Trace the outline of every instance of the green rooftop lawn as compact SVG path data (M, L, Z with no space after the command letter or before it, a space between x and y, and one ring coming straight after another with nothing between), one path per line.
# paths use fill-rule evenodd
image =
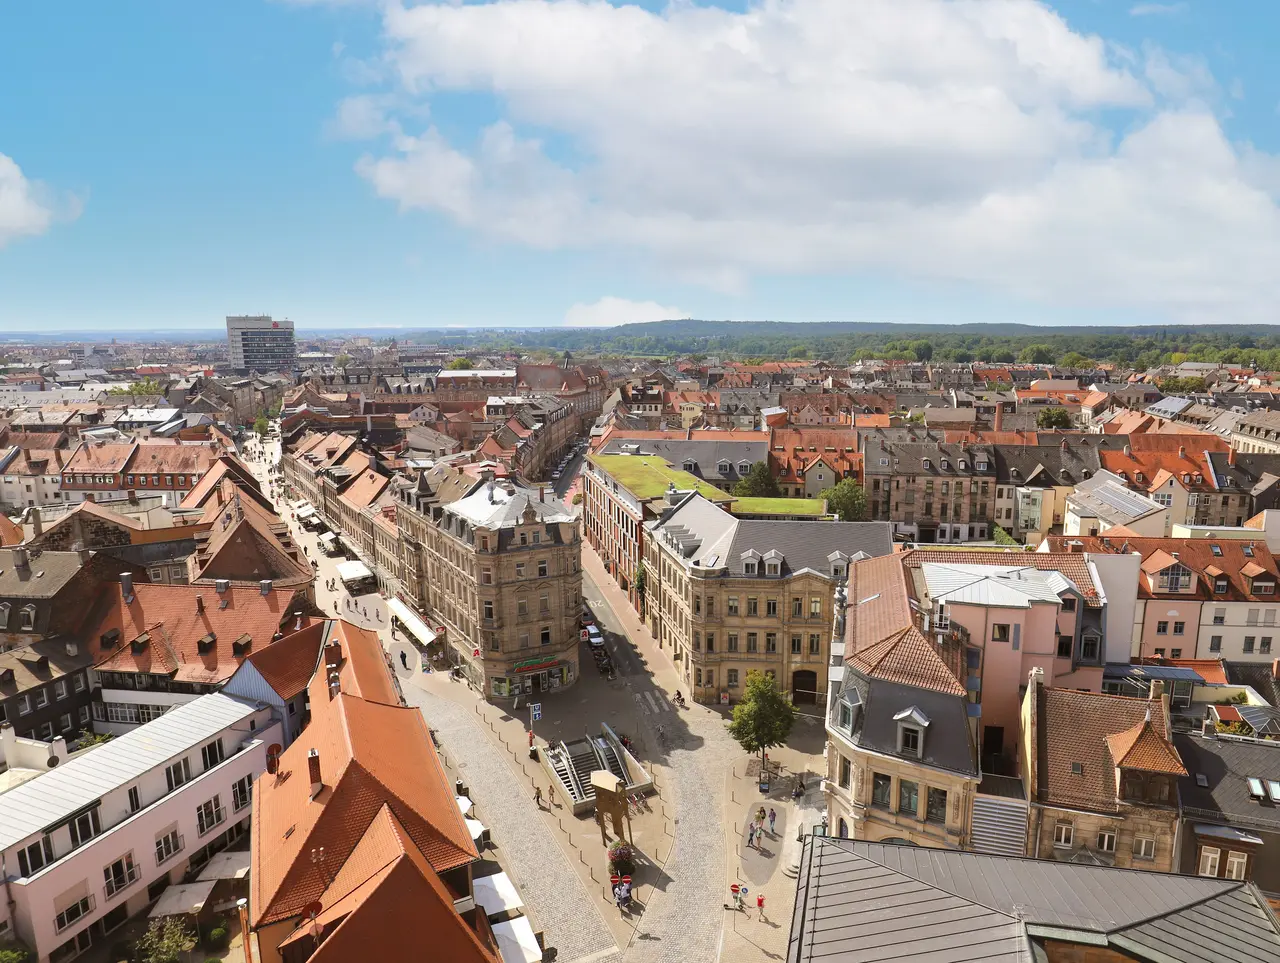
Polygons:
M594 455L591 460L633 495L642 500L661 497L672 483L680 491L696 490L710 501L722 502L730 500L732 496L719 490L689 473L674 468L663 458L655 455Z
M741 497L736 499L730 510L736 514L783 515L814 517L826 514L825 500L818 498L804 499L800 498Z

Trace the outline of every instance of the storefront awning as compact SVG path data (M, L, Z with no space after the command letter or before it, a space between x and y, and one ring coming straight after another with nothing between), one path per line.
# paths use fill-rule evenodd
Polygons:
M400 599L392 597L387 599L387 607L391 613L420 644L428 645L437 640L437 633L432 629Z
M301 520L311 517L315 515L315 508L308 503L301 508L297 510L296 514L297 518Z
M339 579L344 582L351 582L374 578L373 574L363 562L357 560L339 563L336 567Z
M326 532L319 536L319 542L328 544L336 541L338 536L333 532Z

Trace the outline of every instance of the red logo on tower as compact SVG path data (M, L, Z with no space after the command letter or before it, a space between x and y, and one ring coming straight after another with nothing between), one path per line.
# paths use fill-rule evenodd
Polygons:
M272 327L275 328L279 328L279 322L273 321Z

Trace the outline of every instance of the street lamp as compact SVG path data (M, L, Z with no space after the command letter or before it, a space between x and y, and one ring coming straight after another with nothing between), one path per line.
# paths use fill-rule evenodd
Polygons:
M248 899L242 897L236 902L240 924L243 949L246 963L254 963L251 941L251 936L248 924L248 916L247 911Z

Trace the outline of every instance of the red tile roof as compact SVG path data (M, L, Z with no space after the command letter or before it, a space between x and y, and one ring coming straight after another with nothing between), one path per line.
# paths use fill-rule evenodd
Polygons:
M855 562L850 567L846 629L846 659L894 635L912 624L909 594L902 566L902 555L894 554Z
M1085 554L1069 552L1028 552L1018 549L998 550L928 549L916 549L903 554L903 565L914 568L927 562L938 562L950 564L978 564L1029 567L1042 571L1057 571L1072 581L1081 591L1088 607L1101 607L1101 599L1090 572Z
M847 662L869 677L964 697L966 690L956 677L953 667L949 666L931 642L913 624L880 642L853 654Z
M1164 736L1157 732L1151 720L1145 720L1125 731L1108 735L1106 741L1115 767L1185 776L1187 772L1175 748Z
M71 456L63 470L70 472L119 473L123 471L134 451L137 443L113 444L82 443Z

